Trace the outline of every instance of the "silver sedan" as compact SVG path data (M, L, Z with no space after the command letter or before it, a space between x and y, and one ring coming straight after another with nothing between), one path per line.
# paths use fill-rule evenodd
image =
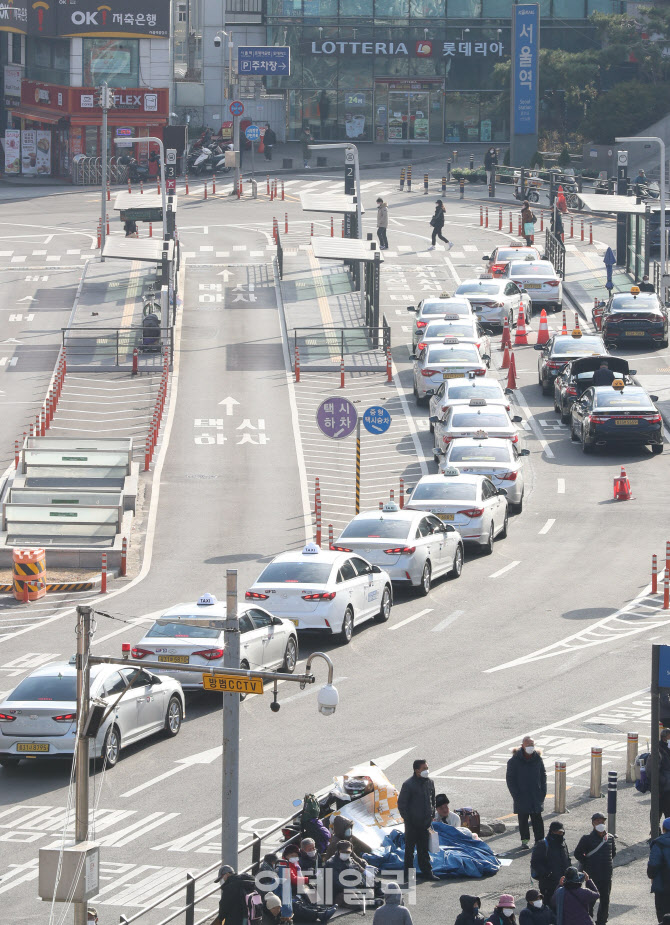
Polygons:
M480 324L502 326L506 317L511 329L522 305L523 305L526 322L530 317L532 303L529 296L511 280L500 278L482 278L466 280L459 285L456 291L456 296L467 298L471 304L476 317Z

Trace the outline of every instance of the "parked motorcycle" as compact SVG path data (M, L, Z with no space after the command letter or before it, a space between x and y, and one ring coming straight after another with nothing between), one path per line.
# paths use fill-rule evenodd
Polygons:
M652 182L650 183L636 183L633 188L635 196L643 199L643 200L647 199L656 200L660 198L660 188L657 182Z

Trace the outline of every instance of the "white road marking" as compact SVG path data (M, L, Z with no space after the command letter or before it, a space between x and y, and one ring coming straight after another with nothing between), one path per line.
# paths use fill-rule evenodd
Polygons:
M428 609L425 609L401 621L400 622L389 627L389 631L394 631L434 611L432 607Z
M521 392L517 389L514 394L516 400L526 415L529 423L533 432L540 443L547 458L555 458L555 455L542 435L540 428Z
M463 610L456 610L442 621L432 628L432 632L439 632L445 629L456 621L464 612Z
M489 578L496 578L501 576L520 564L520 560L516 560L511 562L505 566L489 576Z
M122 794L120 798L128 798L153 786L157 783L178 773L195 764L210 764L222 755L223 747L224 746L220 745L194 755L179 759L175 762L177 766L172 768L160 775Z
M557 493L561 494L565 494L565 479L561 478L557 478Z
M543 526L539 532L539 535L543 535L547 534L555 522L555 519L548 519L544 526Z

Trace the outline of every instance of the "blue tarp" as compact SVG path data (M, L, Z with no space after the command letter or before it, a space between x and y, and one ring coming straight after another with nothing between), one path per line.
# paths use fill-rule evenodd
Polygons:
M500 869L501 865L493 850L483 841L475 839L455 827L437 821L432 825L439 837L440 853L430 855L434 875L440 877L453 877L460 876L476 878L493 875ZM365 860L372 866L385 870L402 870L404 865L404 833L396 829L386 836L379 850L364 855Z

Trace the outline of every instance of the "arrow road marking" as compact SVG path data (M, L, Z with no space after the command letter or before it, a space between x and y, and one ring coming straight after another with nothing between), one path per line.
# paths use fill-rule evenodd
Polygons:
M26 296L18 300L18 302L23 302L27 301L31 302L35 302L39 301L39 300L31 296Z
M223 747L221 745L185 758L177 759L177 766L158 776L132 789L121 795L122 798L127 798L145 790L159 782L192 766L198 764L210 764L222 755Z
M231 397L227 397L218 404L224 406L225 406L227 416L232 416L233 412L233 405L239 405L238 401Z

